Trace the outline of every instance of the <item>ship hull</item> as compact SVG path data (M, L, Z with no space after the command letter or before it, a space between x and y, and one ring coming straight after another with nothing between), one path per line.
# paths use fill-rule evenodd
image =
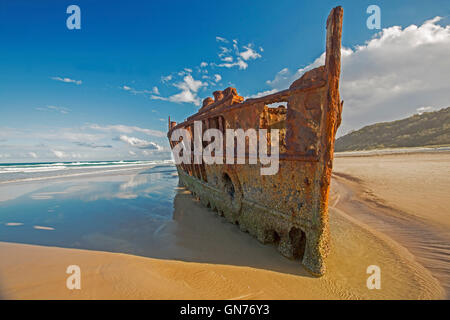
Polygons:
M289 258L300 259L305 267L314 275L323 275L326 270L326 258L330 250L328 214L328 201L333 159L335 135L340 124L343 105L339 93L339 86L343 11L340 6L332 10L328 18L326 27L327 31L325 65L306 72L287 89L264 97L244 100L233 87L214 92L214 99L206 98L201 109L182 123L169 121L168 137L175 159L185 159L176 163L180 182L196 196L202 203L255 237L261 242L274 244L283 255ZM211 162L196 149L207 145L203 139L213 131L227 137L230 130L234 132L231 139L219 139L217 144L224 147L218 154L220 158L235 148L236 130L249 133L253 130L261 130L257 138L258 150L251 151L251 134L242 138L241 145L247 154L234 153L234 158ZM270 174L263 174L263 168L267 168L267 162L253 161L257 152L260 157L262 148L277 151L277 170ZM188 133L183 136L178 131L183 130Z

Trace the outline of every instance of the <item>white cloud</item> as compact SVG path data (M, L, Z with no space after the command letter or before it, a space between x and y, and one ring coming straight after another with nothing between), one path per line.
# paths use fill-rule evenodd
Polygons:
M239 67L240 70L244 70L247 69L248 65L246 62L239 58L238 57L238 61L234 63L224 63L216 65L219 67L231 68L236 66Z
M413 25L403 28L396 26L385 28L372 39L354 49L342 48L342 57L341 98L345 101L340 134L344 134L353 129L357 129L368 124L383 121L389 121L402 118L415 113L424 106L431 106L438 109L449 105L450 97L449 83L450 75L450 25L441 26L436 23L442 19L437 17L423 23L419 26ZM280 90L286 88L306 71L324 64L325 55L323 54L311 64L298 70L293 74L286 69L281 70L273 80L266 82L274 89Z
M192 103L197 106L201 104L201 100L198 96L197 93L199 89L208 85L207 83L199 80L195 80L190 74L185 76L181 82L178 82L172 85L182 91L169 97L151 96L151 99L168 101L178 103Z
M54 106L50 106L52 105L44 107L39 107L35 108L36 110L41 111L49 111L56 112L64 114L66 114L70 112L70 109L64 107Z
M164 83L171 81L173 78L173 76L171 75L167 75L169 76L163 76L161 77L161 81Z
M188 90L193 92L197 92L201 87L205 85L202 81L198 80L196 80L190 75L188 75L183 78L183 82L178 83L174 84L174 86L184 91L184 90Z
M238 41L235 38L230 45L224 45L220 47L220 51L217 55L222 62L218 64L212 63L212 65L219 67L229 68L238 67L240 71L247 69L248 65L247 61L254 60L262 57L262 55L253 49L252 43L242 47L242 50L239 49ZM260 52L263 52L262 47L260 47Z
M160 95L159 90L157 86L155 86L150 90L136 90L136 89L126 85L124 85L120 88L135 95L140 94L153 94Z
M70 83L74 83L81 86L82 82L81 80L76 80L65 77L64 78L62 77L51 77L52 80L61 81L61 82Z
M133 151L130 150L128 151L129 155L135 156L137 154Z
M197 106L200 105L200 98L194 93L188 90L185 90L177 94L170 96L167 100L171 102L180 103L192 103Z
M248 61L261 58L261 54L254 50L252 44L242 47L244 51L240 52L238 42L235 38L231 43L225 38L217 36L215 41L220 42L218 57L220 61L216 62L202 62L194 68L196 77L206 80L205 82L199 80L195 80L193 76L194 72L192 68L185 68L180 71L171 73L170 75L161 77L162 83L169 83L181 91L168 96L162 96L157 91L149 95L152 100L159 100L180 103L191 103L198 106L202 103L198 93L200 89L210 86L215 86L222 80L222 76L218 74L212 76L208 76L210 70L212 75L215 67L226 68L231 68L236 67L240 70L244 70L248 68ZM259 47L262 53L262 47Z
M56 150L52 150L52 152L56 157L60 159L68 157L68 156L65 152Z
M141 149L158 150L162 150L163 148L157 144L153 142L141 139L135 137L131 137L124 135L119 136L119 140L124 142L130 145L131 146Z
M244 46L245 51L241 52L240 55L245 61L249 60L253 60L256 59L261 58L261 55L251 48L250 44L249 46Z
M226 47L222 46L221 45L220 50L221 50L218 55L220 57L218 58L223 58L223 57L228 55L231 54L232 50Z
M216 41L218 42L222 42L227 43L230 42L226 39L222 37L218 36L216 36Z
M428 107L421 107L416 109L417 113L420 115L426 112L430 112L434 110L434 108L430 106L426 106Z
M103 126L96 124L91 124L86 127L95 130L106 132L112 132L127 133L129 134L134 132L138 132L143 133L150 136L162 137L166 137L166 133L158 130L155 130L137 127L138 126L129 126L120 124L116 125L109 125Z
M28 162L36 160L45 161L72 161L80 159L103 160L126 159L126 155L129 149L146 150L152 153L153 158L163 159L169 157L165 132L125 125L116 125L110 126L91 124L80 127L68 128L47 127L41 132L31 128L13 129L6 127L0 127L0 138L8 143L1 143L0 152L3 155L1 161ZM130 137L137 137L140 141L134 140L135 146L130 148L130 144L124 142L118 138L121 134ZM142 158L141 150L136 155Z
M271 89L273 90L269 90L257 93L257 94L252 95L248 97L245 97L245 99L250 98L257 98L272 94L278 91L277 89Z

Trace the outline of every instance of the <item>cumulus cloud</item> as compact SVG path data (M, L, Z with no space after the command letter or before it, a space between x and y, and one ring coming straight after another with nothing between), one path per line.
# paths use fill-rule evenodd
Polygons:
M82 81L80 80L76 80L66 77L51 77L52 80L54 80L67 83L73 83L77 85L81 85L82 83Z
M198 80L196 80L190 75L188 75L184 77L183 81L178 83L174 84L174 86L182 90L188 90L193 92L197 92L201 87L205 85L202 81Z
M246 46L242 46L240 50L238 42L235 38L231 44L221 46L218 56L221 62L217 64L213 64L214 66L228 68L238 67L239 70L244 70L248 68L248 61L257 59L262 57L262 55L253 49L253 45L249 44ZM260 52L264 52L261 46L260 48Z
M200 105L201 101L197 94L200 88L204 87L208 85L207 83L200 80L195 80L191 74L184 76L183 80L172 85L182 91L169 97L164 97L153 95L152 94L151 99L161 100L173 102L178 103L192 103L198 106Z
M394 26L386 28L364 44L351 49L347 48L342 49L341 97L345 101L340 134L344 134L351 130L356 129L368 124L383 121L389 121L405 117L417 112L422 112L431 106L438 109L449 105L450 95L448 88L448 79L450 79L450 60L448 56L450 49L450 25L444 26L439 25L440 17L436 17L418 26L412 25L405 28ZM322 54L313 63L292 73L286 68L280 71L273 79L266 83L274 89L280 90L286 88L306 71L324 64L326 54Z
M238 42L235 38L229 45L224 45L220 47L220 52L217 54L221 62L213 65L219 67L229 68L238 67L239 70L244 70L248 68L248 61L253 60L259 59L263 56L254 49L252 44L249 44L240 48ZM264 52L261 46L260 48L260 52Z
M158 151L163 149L163 148L154 142L149 141L141 139L135 137L131 137L124 135L122 135L117 139L124 142L128 144L133 147L135 147L141 149L158 150Z
M259 53L252 49L250 45L248 46L244 46L245 51L241 52L240 51L240 55L245 61L249 60L253 60L256 59L261 58L261 55Z
M29 162L38 159L42 161L60 161L72 161L81 159L100 160L126 159L127 151L134 148L138 149L137 156L143 157L141 150L147 150L152 153L153 158L162 159L170 157L166 144L166 133L136 126L87 124L81 127L67 128L46 128L42 131L29 128L13 129L6 127L0 127L0 139L7 138L8 143L1 143L0 152L6 160L6 155L15 162ZM138 137L140 141L132 139L128 142L134 143L134 147L118 138L121 134L130 137Z
M236 67L240 70L244 70L248 68L249 62L262 57L260 53L253 49L253 44L249 44L245 46L240 47L236 39L231 41L218 35L215 40L220 43L218 55L218 61L214 62L202 62L194 68L185 68L180 71L171 73L170 75L161 77L161 83L168 84L180 90L172 95L160 95L158 90L149 96L153 100L158 100L179 103L190 103L198 106L202 103L198 93L200 89L210 86L215 86L222 80L222 76L218 74L209 76L209 72L213 73L215 68L232 68ZM263 52L262 46L258 51ZM203 80L196 80L193 75L197 78Z

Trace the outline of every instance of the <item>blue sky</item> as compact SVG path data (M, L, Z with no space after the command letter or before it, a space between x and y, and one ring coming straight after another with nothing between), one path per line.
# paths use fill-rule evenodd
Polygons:
M197 111L199 102L216 90L234 86L243 97L284 89L306 69L319 65L324 48L326 18L333 6L342 5L344 9L343 47L349 49L343 70L343 82L344 118L341 134L373 122L391 120L410 115L418 110L431 110L448 105L449 91L432 85L425 93L422 85L416 81L407 88L397 87L396 91L384 94L384 85L391 89L396 86L388 83L379 75L396 75L395 84L411 80L411 68L401 65L405 54L411 63L423 66L412 74L418 78L425 73L424 79L435 78L448 84L450 73L448 53L444 54L450 42L450 1L229 1L225 2L211 1L37 1L3 0L0 4L0 162L141 159L167 158L167 115L178 121ZM368 30L366 7L376 3L381 9L383 30ZM69 30L66 26L66 9L72 3L81 8L81 30ZM362 85L368 79L381 82L380 86ZM420 97L411 97L411 93L420 91ZM351 90L356 87L361 88L357 93ZM403 52L394 51L401 45ZM420 39L428 39L425 46ZM439 66L430 69L431 63ZM364 51L356 46L366 46ZM380 40L368 44L371 39Z

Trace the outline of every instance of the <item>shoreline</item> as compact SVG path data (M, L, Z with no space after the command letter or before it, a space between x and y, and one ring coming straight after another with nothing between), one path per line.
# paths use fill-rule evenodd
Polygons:
M331 209L332 251L328 260L328 272L321 278L312 277L301 265L299 261L285 261L273 247L260 245L256 240L246 234L248 242L235 254L261 246L270 262L281 261L291 268L295 268L295 272L276 270L267 266L250 266L246 265L184 261L180 260L147 258L128 254L0 242L0 298L5 299L301 299L443 299L443 293L439 283L403 248L380 233L375 232L338 209ZM375 263L383 269L382 290L368 290L366 286L366 267ZM82 274L82 290L69 290L65 287L67 276L65 272L68 265L79 264Z
M328 271L322 278L315 278L304 269L299 261L291 261L281 256L273 246L262 244L198 203L187 190L177 187L178 193L174 200L173 220L155 229L152 236L158 249L145 257L130 254L5 242L0 242L0 299L445 299L448 292L444 273L438 275L432 266L448 268L445 248L432 235L443 237L442 230L434 229L435 218L443 219L447 215L431 216L421 211L406 214L407 208L398 214L391 204L392 199L371 189L371 184L383 179L391 165L395 169L397 158L402 167L405 156L387 155L382 158L386 166L378 167L380 156L370 158L350 157L336 159L330 199L331 254L328 259ZM80 265L82 276L82 290L70 290L66 289L67 265ZM378 265L382 271L382 290L369 290L366 286L367 275L366 270L369 265ZM431 161L440 167L450 155L434 154L415 155L408 159L418 157L417 161ZM431 236L421 237L432 241L420 251L422 243L415 247L410 234L431 232ZM422 179L421 174L431 168L427 165L417 165L417 175ZM407 231L401 238L394 236L398 229L391 227L406 227ZM400 176L399 181L407 187L409 182L401 177L402 171L396 171ZM399 188L394 184L389 184L383 188ZM431 175L440 174L440 170L433 170ZM405 205L405 201L398 201L397 205ZM432 183L440 182L432 176ZM88 177L78 177L85 182Z
M295 300L324 299L338 300L343 299L442 299L444 294L436 280L401 247L386 237L369 229L364 225L337 209L333 209L334 217L332 223L334 233L332 244L333 248L329 260L329 271L323 277L317 278L308 274L299 261L295 261L299 273L295 274L254 267L150 258L120 253L42 246L14 243L0 242L0 299L228 299L232 300L247 299L291 299ZM375 259L383 271L383 290L368 290L365 285L367 276L366 269ZM68 275L64 272L68 266L74 264L79 265L82 273L82 290L68 290L65 286ZM273 247L273 257L280 258ZM410 288L403 284L414 283L414 287ZM341 246L344 242L350 246ZM372 250L366 251L367 245Z

